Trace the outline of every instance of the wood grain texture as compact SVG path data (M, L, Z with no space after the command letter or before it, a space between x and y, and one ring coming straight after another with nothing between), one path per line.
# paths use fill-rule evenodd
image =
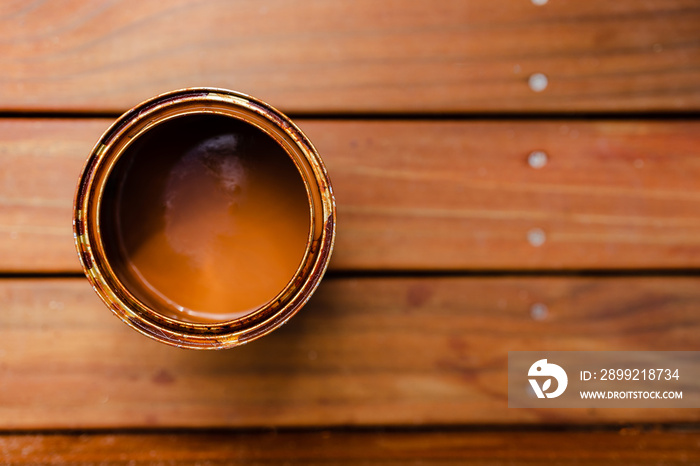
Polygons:
M82 167L94 144L102 133L109 125L109 121L101 121L28 119L24 120L0 120L0 265L0 271L74 271L80 269L75 248L72 244L72 206L74 193Z
M629 0L552 1L540 7L524 0L503 0L487 2L408 0L378 2L373 0L306 0L297 2L248 0L203 2L192 0L178 0L165 3L156 0L94 1L63 0L59 1L4 2L0 7L0 110L45 110L122 111L151 96L179 87L214 86L230 88L263 98L283 110L295 112L475 112L692 111L700 109L700 9L696 0L671 0L648 2ZM541 93L531 91L527 79L534 73L545 73L550 85Z
M522 431L350 432L324 431L313 432L207 433L153 434L143 433L76 435L0 435L0 460L7 465L42 464L123 465L159 464L178 465L182 464L311 465L401 465L410 464L433 465L487 465L532 466L569 464L599 466L630 464L645 466L691 465L700 462L700 435L696 432L653 432L628 428L617 431L588 432Z
M326 161L338 197L338 236L330 273L308 305L288 324L263 339L228 352L196 352L175 349L144 338L113 317L82 278L10 278L7 273L79 273L71 232L72 199L78 174L94 142L111 122L104 118L0 118L0 432L0 464L354 464L527 465L700 464L699 409L507 409L507 353L513 350L700 350L700 276L676 274L700 267L700 120L694 119L700 108L700 3L696 0L555 0L538 7L530 1L394 0L238 0L0 1L0 113L117 114L160 92L191 86L218 86L246 92L296 115ZM508 271L641 270L675 270L672 276L507 276ZM687 114L688 120L592 120L592 115ZM547 88L536 93L527 82L535 72L547 75ZM528 153L546 151L547 165L538 169L528 166ZM459 276L438 271L495 271L503 274ZM515 115L550 114L550 120L505 119ZM630 423L663 424L658 428L614 427ZM544 315L531 312L535 303L547 306ZM449 115L480 116L476 119L449 120ZM355 113L366 119L337 119ZM420 122L418 115L443 117Z
M699 278L500 278L386 278L326 279L308 305L284 327L251 344L230 351L201 352L176 349L143 337L112 316L83 279L3 279L0 285L0 429L319 426L348 426L504 424L583 424L637 422L700 422L699 409L508 409L507 404L507 353L518 350L556 351L579 350L699 350L700 317L696 311L700 295ZM541 302L550 309L545 319L532 318L530 307Z
M298 122L318 147L333 181L338 204L338 235L331 268L337 270L448 270L700 268L700 123L692 121L647 121L625 122L601 121L328 121L303 119ZM108 120L76 119L72 120L0 119L0 272L78 272L79 268L71 231L73 193L82 166L99 134L110 125ZM545 150L549 162L537 170L528 165L528 154L534 150ZM527 235L538 228L545 234L544 244L534 247Z

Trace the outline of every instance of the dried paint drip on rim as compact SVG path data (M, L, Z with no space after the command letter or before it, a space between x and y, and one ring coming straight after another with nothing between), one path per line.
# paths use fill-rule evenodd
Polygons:
M114 268L120 279L134 296L162 314L181 320L199 322L218 322L236 319L252 312L274 299L287 285L303 261L311 223L309 200L302 177L289 155L274 140L250 124L220 115L190 115L166 122L150 130L122 155L106 187L101 210L102 230L107 252L119 258Z

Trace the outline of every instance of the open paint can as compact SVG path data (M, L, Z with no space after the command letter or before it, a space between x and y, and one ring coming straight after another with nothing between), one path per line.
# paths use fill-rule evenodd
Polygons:
M121 116L99 140L87 161L79 181L74 206L74 235L83 270L100 298L123 321L145 335L170 345L198 349L221 349L243 344L271 332L293 316L317 288L330 259L335 233L335 201L326 168L311 142L289 118L261 101L233 91L210 88L196 88L170 92L144 102Z

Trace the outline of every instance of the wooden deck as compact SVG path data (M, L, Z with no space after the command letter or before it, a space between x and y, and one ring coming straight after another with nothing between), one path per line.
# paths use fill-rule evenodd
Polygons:
M515 350L700 350L700 0L551 0L540 6L529 0L466 1L462 0L136 1L17 0L0 3L0 464L224 464L628 464L700 464L700 409L508 409L507 404L507 352ZM189 86L220 86L259 97L293 117L316 145L328 167L338 201L338 237L329 272L311 302L284 327L250 345L223 352L194 352L168 347L141 336L112 316L82 276L73 243L71 224L73 194L81 168L97 138L121 112L154 95ZM545 315L531 312L539 303L547 307Z

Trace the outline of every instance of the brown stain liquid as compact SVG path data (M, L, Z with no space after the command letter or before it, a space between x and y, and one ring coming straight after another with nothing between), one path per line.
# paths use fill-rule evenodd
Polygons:
M286 287L303 260L309 235L311 219L309 201L302 177L291 158L277 142L252 125L222 115L189 115L162 123L145 134L120 157L103 192L100 215L102 236L107 254L118 277L135 297L162 314L184 321L201 322L220 322L242 317L271 301Z

